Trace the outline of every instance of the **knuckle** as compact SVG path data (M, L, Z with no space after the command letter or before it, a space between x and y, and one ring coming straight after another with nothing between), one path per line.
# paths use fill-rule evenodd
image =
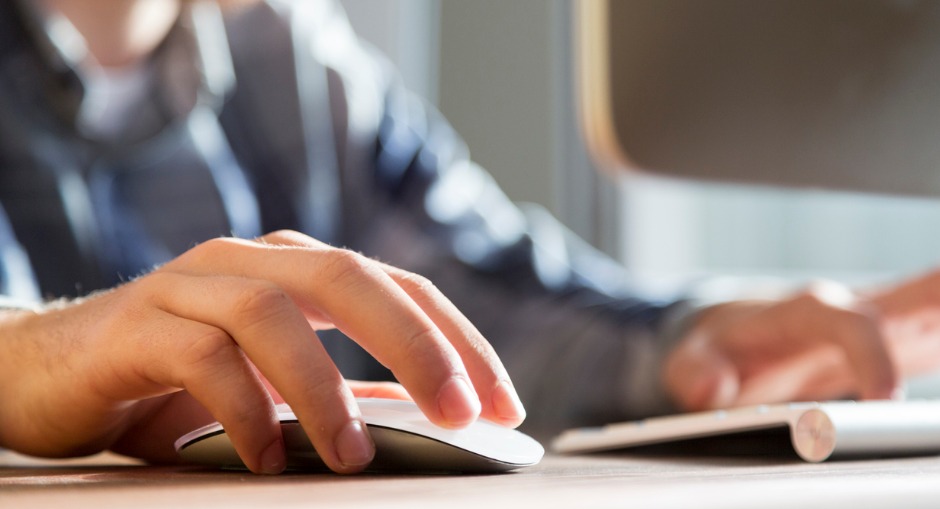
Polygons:
M432 326L424 326L417 329L407 336L401 346L401 353L403 357L409 361L420 361L432 356L440 350L436 346L440 337L440 333Z
M798 314L797 317L801 320L807 320L822 312L826 312L830 309L828 305L821 300L817 295L811 292L805 292L798 295L792 300L792 304Z
M285 290L273 283L265 282L257 282L249 285L243 290L236 300L235 311L245 315L263 315L268 313L273 309L277 309L281 307L290 300Z
M796 295L792 300L792 303L798 313L798 317L803 320L816 320L820 318L832 315L833 313L842 309L834 305L814 289L808 289Z
M196 246L192 251L206 252L209 254L218 254L223 251L227 250L235 243L235 239L228 237L217 237L201 243Z
M410 293L415 293L430 296L439 293L437 288L431 280L424 276L410 272L401 276L400 284Z
M856 297L853 291L848 287L843 284L834 281L826 280L819 280L814 282L805 290L804 295L813 299L819 303L829 307L844 308L852 307L856 301Z
M184 264L191 263L198 265L212 262L225 253L226 253L236 244L237 240L229 237L218 237L203 242L191 248L177 259Z
M864 310L854 307L844 307L817 296L804 297L806 308L801 323L802 327L807 328L811 331L825 330L833 342L849 344L866 344L878 342L882 340L876 318Z
M821 293L816 287L810 287L796 294L793 300L804 307L809 308L827 308L831 306Z
M214 366L227 361L234 351L234 340L224 331L217 328L209 328L204 332L190 341L181 356L184 364L190 367L203 367Z
M238 295L233 306L233 314L242 321L253 322L263 321L275 316L281 316L291 304L291 299L285 290L273 283L265 282L257 282L250 285Z
M781 325L789 337L811 337L819 334L820 330L829 330L833 325L833 313L837 310L824 301L820 296L811 289L807 290L794 295L777 308L785 318Z
M872 315L855 301L851 291L844 287L838 286L831 286L821 290L817 288L811 288L796 297L794 301L804 312L808 318L816 316L834 320L847 325L858 327L871 327L874 322Z
M364 257L355 252L343 249L334 249L324 253L322 260L322 271L329 283L338 284L354 282L364 275L370 274L373 270L369 261Z
M447 301L446 297L440 291L430 279L420 275L411 273L407 273L398 280L399 285L420 307L437 307L441 305L441 301Z
M282 229L271 232L260 237L258 240L263 243L275 245L290 244L310 244L316 242L313 238L298 231L287 229Z

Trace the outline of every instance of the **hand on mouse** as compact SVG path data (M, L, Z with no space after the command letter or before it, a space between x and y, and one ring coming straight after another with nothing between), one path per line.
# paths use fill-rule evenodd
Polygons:
M896 286L862 295L838 284L825 282L781 301L741 301L717 305L705 311L694 326L668 357L663 374L667 388L680 406L687 410L702 410L754 404L807 400L825 400L846 398L881 399L897 397L901 379L940 367L940 271Z
M58 456L86 454L110 448L146 459L165 460L183 426L214 419L222 422L246 465L254 472L277 473L285 467L283 444L268 382L293 409L324 461L336 472L350 473L366 467L375 451L353 397L373 391L404 396L395 386L351 385L343 379L318 340L314 330L337 327L393 371L430 421L448 427L463 427L481 415L509 427L520 424L525 414L510 380L493 349L463 315L428 280L346 250L333 248L296 232L277 232L252 241L224 238L203 243L147 275L105 292L37 312L8 312L0 316L0 399L0 446L35 455Z

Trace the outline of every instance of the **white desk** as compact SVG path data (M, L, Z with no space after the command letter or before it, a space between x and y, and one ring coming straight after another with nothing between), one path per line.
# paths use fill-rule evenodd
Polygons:
M765 507L890 508L940 508L940 457L930 457L807 464L790 459L761 457L691 458L614 455L565 457L549 456L539 466L510 474L479 476L422 476L295 474L268 477L239 472L221 472L189 467L161 467L120 464L122 459L109 456L62 464L32 460L0 452L0 508L123 508L142 509L159 507L190 508L293 507L442 508L452 509L629 507L752 508Z

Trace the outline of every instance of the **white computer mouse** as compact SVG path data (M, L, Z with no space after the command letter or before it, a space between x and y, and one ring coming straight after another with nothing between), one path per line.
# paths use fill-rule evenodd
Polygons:
M376 445L376 455L368 471L423 473L456 472L478 473L508 471L537 464L544 455L544 449L537 441L520 432L480 419L466 428L458 430L445 429L431 423L413 402L387 399L359 398L358 402L363 418ZM187 433L174 443L180 457L189 462L225 468L245 468L221 425L217 422ZM287 455L288 469L301 470L326 470L324 465L289 406L277 405Z

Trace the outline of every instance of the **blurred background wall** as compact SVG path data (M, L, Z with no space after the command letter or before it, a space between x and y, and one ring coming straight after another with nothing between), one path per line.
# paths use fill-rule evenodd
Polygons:
M940 204L936 201L805 190L800 191L662 181L647 178L598 176L593 171L578 132L573 95L572 6L568 0L343 0L352 22L361 35L379 47L401 68L406 83L439 107L468 142L474 159L492 172L512 199L542 204L583 237L625 263L634 272L657 287L674 286L710 274L768 274L798 279L821 275L851 282L871 282L936 266L940 256Z

